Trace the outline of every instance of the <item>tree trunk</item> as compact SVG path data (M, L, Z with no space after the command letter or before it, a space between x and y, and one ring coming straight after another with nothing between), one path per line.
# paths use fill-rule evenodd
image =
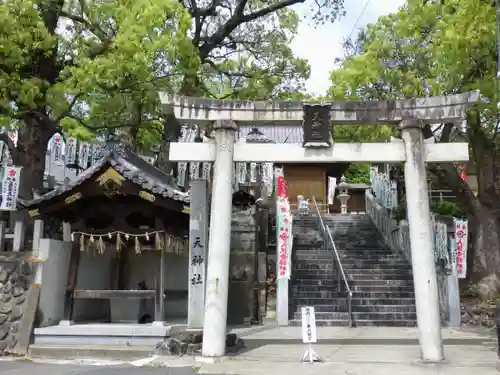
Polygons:
M478 111L471 111L468 116L468 124L467 133L472 151L472 157L476 163L478 183L478 194L476 198L468 185L462 180L452 163L440 165L435 171L431 168L442 183L446 184L455 194L461 207L469 214L469 230L471 238L467 260L468 269L467 274L468 281L478 285L481 296L485 298L500 292L500 162L500 155L497 151L494 142L485 132L481 125Z
M44 174L46 163L47 143L55 132L50 130L49 124L43 124L38 120L31 118L25 118L25 125L18 128L18 139L16 148L12 153L14 165L22 167L19 190L19 196L24 199L31 199L35 190L40 190L43 184Z
M472 267L469 271L470 275L469 280L475 284L490 284L491 280L500 279L500 233L499 231L500 217L498 209L491 209L481 206L470 221L470 228L473 234L472 249L470 256L473 260ZM497 289L500 285L490 285L491 289ZM485 291L485 294L490 294L498 290Z

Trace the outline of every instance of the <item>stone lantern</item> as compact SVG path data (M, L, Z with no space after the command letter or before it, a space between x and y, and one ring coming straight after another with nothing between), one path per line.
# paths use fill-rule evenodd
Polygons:
M347 202L349 198L348 189L348 184L344 175L343 176L342 174L341 181L338 186L339 190L339 192L338 196L337 196L341 203L341 214L348 214L347 206Z

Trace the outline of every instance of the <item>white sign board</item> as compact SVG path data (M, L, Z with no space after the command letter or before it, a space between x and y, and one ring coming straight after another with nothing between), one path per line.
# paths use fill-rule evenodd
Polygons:
M309 344L318 342L317 341L315 314L314 307L310 306L302 306L301 309L302 331L302 339L303 343Z
M12 211L16 210L20 179L21 167L6 166L4 169L4 173L2 181L2 199L0 207L0 210Z
M467 268L467 258L468 236L468 221L460 219L454 218L456 249L452 257L452 261L456 270L458 279L466 278Z

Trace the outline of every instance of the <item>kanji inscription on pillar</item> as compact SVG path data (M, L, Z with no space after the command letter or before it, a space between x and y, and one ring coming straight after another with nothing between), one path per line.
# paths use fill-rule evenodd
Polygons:
M190 283L194 286L202 284L205 276L205 247L206 245L203 240L200 231L191 231L196 232L192 238L191 243L190 275Z
M190 249L189 253L188 306L188 327L194 329L202 328L205 303L206 270L208 253L208 207L207 184L207 180L198 178L191 181L190 221L189 230L189 243Z

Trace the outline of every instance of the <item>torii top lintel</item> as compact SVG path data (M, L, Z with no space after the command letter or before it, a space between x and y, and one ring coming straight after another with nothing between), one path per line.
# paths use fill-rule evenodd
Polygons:
M453 122L462 120L465 115L465 110L480 100L480 95L477 90L453 95L413 99L378 101L336 101L328 102L331 106L331 122L343 124L380 124L397 123L404 119L417 119L427 123ZM202 123L220 120L232 120L237 122L270 124L284 122L288 124L300 125L303 120L303 101L259 101L221 100L179 96L160 92L160 101L169 111L173 111L175 117L185 123Z

